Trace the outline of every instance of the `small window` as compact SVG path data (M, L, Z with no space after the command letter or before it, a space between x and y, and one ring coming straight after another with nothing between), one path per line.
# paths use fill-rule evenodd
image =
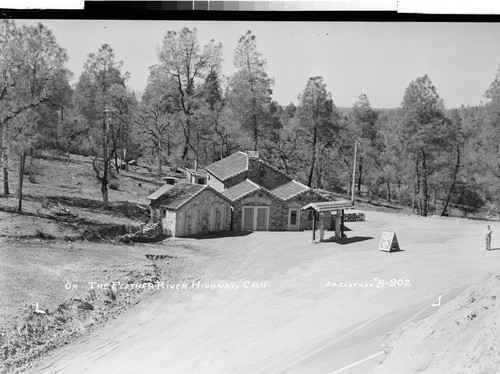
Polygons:
M290 225L296 225L297 223L297 210L291 210L290 215Z

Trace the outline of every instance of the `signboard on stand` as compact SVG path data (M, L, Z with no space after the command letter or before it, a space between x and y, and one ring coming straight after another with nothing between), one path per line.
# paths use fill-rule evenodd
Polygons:
M382 234L378 249L383 251L390 252L396 251L400 250L400 249L395 232L390 232L384 231Z

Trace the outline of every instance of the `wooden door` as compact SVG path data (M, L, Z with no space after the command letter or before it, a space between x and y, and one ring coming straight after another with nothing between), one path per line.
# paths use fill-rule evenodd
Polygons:
M243 207L242 218L242 229L245 230L254 230L254 207Z
M267 230L268 214L268 208L266 207L257 207L256 210L257 210L256 219L255 230L260 230L258 231Z

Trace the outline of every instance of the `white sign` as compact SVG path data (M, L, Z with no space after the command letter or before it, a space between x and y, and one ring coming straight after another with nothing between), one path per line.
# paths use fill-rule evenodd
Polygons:
M390 232L384 231L382 234L378 249L384 251L390 252L400 250L400 249L395 232Z

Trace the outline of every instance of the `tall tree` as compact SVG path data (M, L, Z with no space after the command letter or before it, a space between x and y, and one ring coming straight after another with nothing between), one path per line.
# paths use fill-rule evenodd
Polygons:
M110 180L111 130L113 118L116 108L113 104L113 91L119 89L115 86L124 86L128 75L121 72L122 62L115 62L114 52L109 45L105 44L95 53L90 53L84 66L84 71L80 77L74 92L74 104L79 113L83 116L92 130L91 133L94 143L101 151L94 149L95 156L93 166L96 178L100 182L104 208L108 208L109 203L108 194L108 185Z
M500 67L494 80L484 95L487 100L486 107L486 122L482 132L483 154L483 160L488 164L488 168L484 171L487 176L485 183L488 187L488 193L493 201L496 201L497 207L497 212L500 218L500 190L498 186L500 182Z
M423 216L427 216L429 208L429 176L432 171L432 163L436 153L443 149L452 135L450 123L445 117L443 101L439 96L436 89L427 75L425 75L411 82L405 92L402 104L402 116L400 129L401 141L407 153L414 158L415 193L418 198L418 205L419 213Z
M47 102L55 99L62 86L68 85L69 73L64 66L67 60L67 55L65 50L59 46L51 31L42 25L17 27L12 21L0 20L0 27L0 128L0 148L4 181L4 194L9 194L8 173L8 166L9 122L26 111L34 109ZM30 115L22 118L30 118Z
M260 144L260 140L267 131L273 129L273 123L270 111L272 90L271 87L273 83L272 79L268 77L266 70L266 61L257 50L256 37L249 30L247 33L240 37L238 45L235 52L234 62L234 66L237 70L231 78L229 85L228 100L242 129L248 133L252 138L254 150L258 150Z
M309 79L303 92L299 97L300 105L297 112L303 133L303 140L307 145L307 149L309 165L309 170L307 180L307 185L311 188L315 170L319 161L318 157L322 148L331 146L336 140L335 136L339 129L339 114L335 106L331 97L331 93L327 91L326 86L322 77L316 76Z
M182 28L179 33L172 31L168 31L158 52L160 63L170 78L173 78L176 84L176 101L179 120L184 136L181 160L185 163L189 160L189 150L193 151L196 161L198 157L196 143L200 124L196 122L195 114L199 107L199 102L196 97L196 92L200 85L204 83L209 73L220 70L222 48L221 44L216 44L214 40L202 47L199 43L197 37L197 29Z
M378 116L377 112L373 110L367 97L365 94L361 94L353 106L348 128L352 131L352 136L360 145L358 152L359 157L357 163L358 172L357 191L359 196L361 191L361 187L363 179L363 168L367 162L367 157L373 153L373 145L376 135L376 130L375 126L377 121Z

